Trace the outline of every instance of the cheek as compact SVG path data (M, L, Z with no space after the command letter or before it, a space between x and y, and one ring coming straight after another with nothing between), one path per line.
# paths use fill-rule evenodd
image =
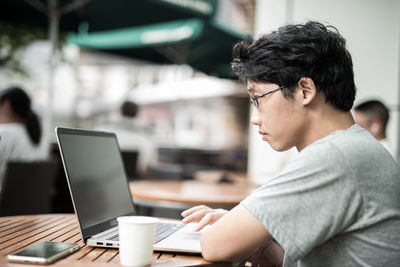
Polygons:
M292 119L290 107L281 105L278 106L278 107L274 109L275 110L268 115L270 115L268 119L269 120L273 121L275 124L284 126Z
M276 132L279 136L276 138L280 138L283 142L290 141L296 133L301 124L301 117L300 119L299 114L294 108L293 110L293 106L288 105L286 106L282 105L280 111L279 109L279 114L276 114L275 120L271 123L273 123L275 128L276 128Z
M280 124L279 117L278 118L276 113L275 115L273 112L271 112L267 114L263 114L260 118L260 124L262 129L266 131L270 134L272 134L280 127L279 124Z

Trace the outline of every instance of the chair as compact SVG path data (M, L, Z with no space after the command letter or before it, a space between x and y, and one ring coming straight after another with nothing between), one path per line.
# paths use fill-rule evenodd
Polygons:
M138 157L138 151L134 150L122 150L121 153L122 158L126 174L128 178L128 180L133 180L138 179L139 174L138 173L137 169Z
M50 155L51 159L57 162L57 167L56 176L54 184L54 190L52 198L52 206L51 213L74 213L74 209L68 185L66 176L61 157L58 145L57 143L52 143L50 146Z
M148 179L157 180L183 180L183 169L182 165L178 164L164 163L156 165L150 165L149 168L149 175Z
M57 162L52 160L42 160L40 161L12 161L8 162L1 190L0 199L0 216L24 215L31 214L49 213L51 210L51 202L52 198L51 193L57 169Z

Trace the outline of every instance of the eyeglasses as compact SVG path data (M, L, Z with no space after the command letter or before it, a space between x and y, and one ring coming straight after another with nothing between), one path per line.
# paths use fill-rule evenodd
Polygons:
M257 109L259 106L259 104L258 99L267 95L283 89L287 87L288 86L282 86L278 88L270 91L266 93L256 96L250 96L250 101Z

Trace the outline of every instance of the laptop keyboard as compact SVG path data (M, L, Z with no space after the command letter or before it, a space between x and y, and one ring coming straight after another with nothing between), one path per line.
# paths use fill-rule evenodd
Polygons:
M155 244L164 239L184 226L184 224L182 223L171 223L163 222L158 224L155 239Z
M155 239L155 244L159 242L178 230L184 226L184 224L182 223L174 223L164 222L160 222L159 224L158 222ZM119 241L119 234L116 234L112 236L108 238L106 239L108 240Z

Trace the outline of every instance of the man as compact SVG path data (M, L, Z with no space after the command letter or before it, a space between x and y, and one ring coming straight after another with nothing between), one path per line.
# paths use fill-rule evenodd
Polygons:
M124 101L120 108L120 115L117 121L107 124L95 127L96 130L114 132L117 136L120 147L122 151L138 151L137 173L141 177L145 177L147 174L149 165L156 163L156 156L157 152L150 137L149 133L145 125L138 120L137 117L140 107L135 103L131 101Z
M386 138L386 128L389 118L389 111L387 107L381 102L377 100L371 100L360 104L354 108L354 118L355 122L368 131L390 152L394 158L395 155L388 142Z
M279 174L267 182L230 211L214 210L204 206L197 206L182 213L184 223L198 221L198 230L209 224L213 224L201 235L202 255L209 261L241 260L251 256L255 266L277 265L320 266L394 266L400 262L400 171L395 161L369 133L354 123L350 110L354 101L356 90L354 81L351 56L345 47L345 41L335 28L325 26L316 22L308 22L301 25L288 25L258 39L242 41L234 47L232 68L240 78L247 80L247 88L254 106L251 122L258 127L261 138L278 151L283 151L295 146L299 152L298 157L288 163Z

